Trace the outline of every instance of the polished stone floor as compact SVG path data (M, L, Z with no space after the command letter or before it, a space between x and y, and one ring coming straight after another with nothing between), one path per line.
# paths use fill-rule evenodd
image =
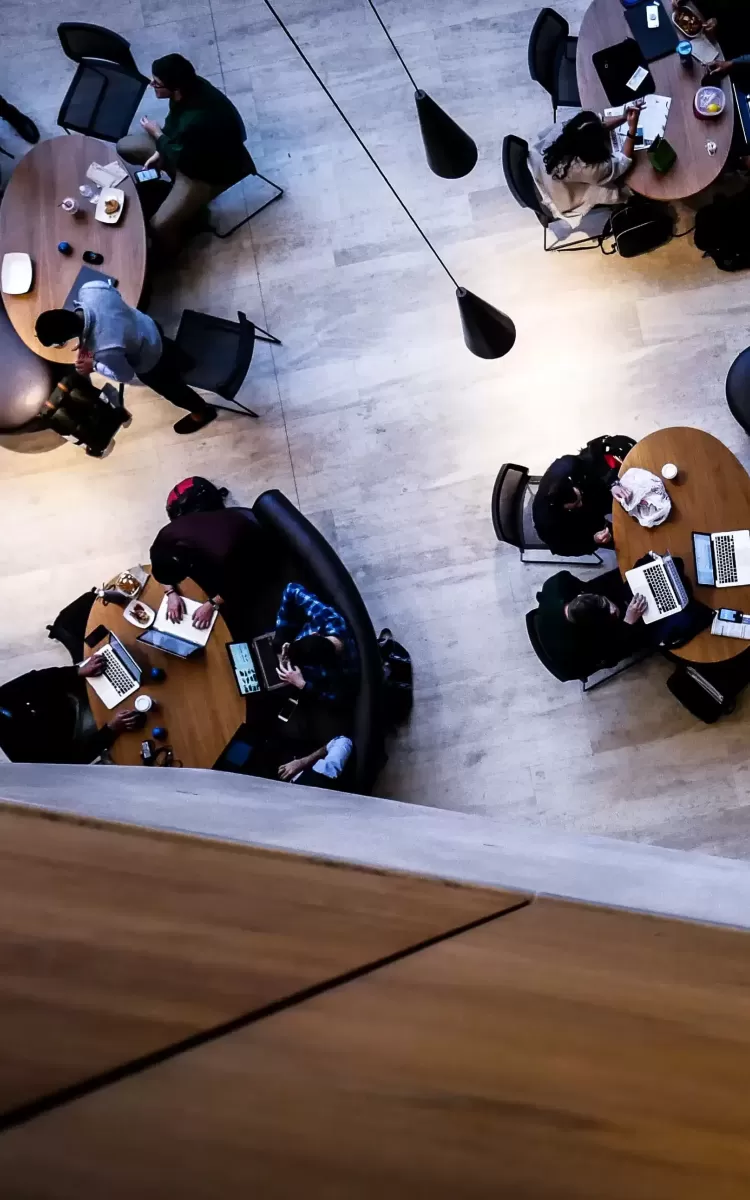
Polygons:
M0 669L5 677L65 659L45 637L45 625L68 599L143 556L164 518L164 499L173 482L194 471L226 484L241 503L270 486L282 488L331 539L360 586L377 627L388 623L415 658L416 700L412 725L395 741L378 789L384 796L502 817L514 822L613 835L743 856L750 852L750 781L747 701L716 727L693 721L665 689L669 667L657 660L588 697L546 675L528 645L523 618L547 572L520 564L514 551L494 541L488 506L495 472L508 459L537 470L603 431L642 435L667 424L692 424L718 435L748 464L750 444L726 411L722 384L733 357L749 340L750 293L747 276L721 276L686 239L631 262L592 254L543 255L539 224L513 202L503 182L500 144L508 131L530 138L551 121L548 96L527 76L526 47L537 6L524 0L383 0L380 9L417 81L476 138L481 159L468 178L445 182L430 173L424 161L410 85L364 0L279 0L279 9L459 282L510 313L518 326L518 342L508 358L486 363L465 351L451 285L259 0L102 0L95 19L127 36L142 70L165 51L182 51L241 108L259 170L284 185L286 196L226 243L203 236L156 286L152 312L173 328L184 306L230 316L239 309L283 339L282 348L260 346L240 398L262 414L258 423L225 411L202 437L173 435L174 410L144 388L129 389L134 421L101 463L49 437L0 440L0 493L3 503ZM54 136L56 113L74 68L56 43L58 20L92 20L89 4L0 0L3 38L0 90ZM261 194L256 180L222 199L227 219ZM559 7L577 30L584 0L561 0ZM2 126L0 139L17 154L26 148ZM142 110L157 115L162 105L147 97Z

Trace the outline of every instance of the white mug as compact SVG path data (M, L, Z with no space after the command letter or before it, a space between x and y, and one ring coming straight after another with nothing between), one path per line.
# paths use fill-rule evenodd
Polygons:
M662 477L667 480L672 480L676 479L678 472L678 467L673 463L669 462L664 464L661 470Z
M141 694L135 699L134 706L138 712L145 714L151 711L154 707L154 703L151 697L145 694Z

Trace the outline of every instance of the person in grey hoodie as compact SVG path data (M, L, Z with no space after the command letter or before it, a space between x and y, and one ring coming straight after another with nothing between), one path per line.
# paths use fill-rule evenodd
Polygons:
M55 309L41 313L36 322L35 330L38 340L45 346L58 346L78 337L78 354L75 367L79 374L88 375L94 370L107 378L125 384L136 378L175 405L188 410L189 415L176 423L173 429L182 435L197 432L216 417L216 410L181 379L176 343L164 335L151 317L126 303L115 287L106 280L83 283L75 310Z

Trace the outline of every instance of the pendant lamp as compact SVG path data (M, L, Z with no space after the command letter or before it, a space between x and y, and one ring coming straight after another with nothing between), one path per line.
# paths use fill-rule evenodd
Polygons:
M376 160L274 8L269 0L264 0L265 5L289 40L356 140L455 287L465 344L472 353L481 358L492 359L503 357L512 348L516 337L515 326L509 317L473 293L459 285ZM434 106L446 121L451 121L438 107ZM466 137L459 127L455 126L459 133Z
M372 0L368 0L369 5L384 32L415 90L415 102L428 165L435 175L445 178L458 178L469 174L478 160L478 151L475 142L427 93L419 89Z

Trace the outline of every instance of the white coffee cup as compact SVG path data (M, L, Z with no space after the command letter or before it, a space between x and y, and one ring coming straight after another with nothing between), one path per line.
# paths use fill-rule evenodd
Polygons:
M141 694L135 699L134 706L138 712L145 714L151 711L154 707L154 703L151 697L145 694Z
M672 480L676 479L678 472L678 467L673 463L669 462L664 464L661 470L662 477L666 480Z
M65 212L71 215L76 215L79 211L79 203L73 198L66 198L61 202L60 206Z

